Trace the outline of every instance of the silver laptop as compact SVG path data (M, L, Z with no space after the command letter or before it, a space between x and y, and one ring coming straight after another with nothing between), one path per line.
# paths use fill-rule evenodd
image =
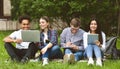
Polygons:
M40 31L38 30L22 30L21 33L23 42L40 42Z
M95 41L98 40L98 34L88 34L88 44L95 44Z

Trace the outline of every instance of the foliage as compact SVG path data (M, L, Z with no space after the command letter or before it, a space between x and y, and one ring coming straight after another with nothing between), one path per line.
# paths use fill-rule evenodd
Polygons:
M12 13L13 19L17 19L20 15L26 14L30 15L33 19L37 19L41 17L42 16L46 15L50 17L56 19L54 18L59 18L63 20L64 21L65 21L69 24L71 18L76 17L80 18L82 22L82 28L86 30L87 26L88 27L87 25L89 22L91 18L98 18L100 23L101 23L102 29L103 31L107 33L107 35L110 35L111 31L115 31L112 33L116 33L114 35L118 34L117 33L118 23L118 16L119 12L118 14L119 8L120 6L119 5L120 1L118 0L113 1L111 0L11 0L11 3L13 7L12 9ZM106 27L107 25L107 29Z

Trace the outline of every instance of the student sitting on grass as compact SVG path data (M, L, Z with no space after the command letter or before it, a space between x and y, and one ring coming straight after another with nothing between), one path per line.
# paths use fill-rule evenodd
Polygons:
M103 49L104 51L106 43L105 40L106 42L106 37L104 33L101 31L99 23L94 19L90 21L92 22L89 23L88 29L89 27L89 32L84 33L83 37L84 43L85 52L87 56L88 60L88 65L93 65L94 63L93 58L93 56L94 54L97 60L96 61L96 65L101 66L102 66L102 60L101 62L103 54L102 51ZM98 40L96 40L92 43L88 43L88 35L91 34L98 34Z
M39 47L41 51L41 55L40 58L42 58L43 64L43 66L48 64L49 59L60 58L62 58L62 51L61 51L59 46L58 45L58 36L57 38L58 34L57 36L57 31L52 29L50 25L50 21L48 17L46 16L44 16L40 18L39 22L40 30L41 30L40 35L40 42Z
M83 42L83 36L84 30L83 30L79 28L80 26L80 20L77 18L73 18L70 23L70 27L64 29L61 34L60 37L61 43L60 41L61 47L65 48L64 49L64 55L65 53L64 58L64 62L73 63L76 61L80 60L83 56L84 49Z
M3 40L5 43L5 45L4 45L7 52L11 58L11 60L24 63L27 62L30 58L34 58L36 51L37 53L37 48L33 42L32 43L28 42L23 42L22 40L21 31L24 30L29 30L30 28L30 17L28 16L22 16L19 18L20 28L18 31L15 31L8 36L3 39ZM12 43L16 43L16 47L12 45Z

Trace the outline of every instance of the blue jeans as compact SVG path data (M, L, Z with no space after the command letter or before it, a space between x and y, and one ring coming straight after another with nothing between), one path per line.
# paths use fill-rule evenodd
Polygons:
M42 58L47 58L51 59L56 58L61 58L61 60L63 56L61 55L63 55L61 49L60 51L60 47L58 45L54 45L56 46L53 46L46 51L45 54L42 54Z
M74 54L75 58L75 61L79 61L82 57L83 55L83 51L78 51L74 52L70 49L65 49L65 54Z
M92 56L95 55L96 58L102 58L102 54L101 50L97 45L89 44L85 50L85 52L88 58L90 57L94 57ZM95 54L93 54L93 53L94 53Z

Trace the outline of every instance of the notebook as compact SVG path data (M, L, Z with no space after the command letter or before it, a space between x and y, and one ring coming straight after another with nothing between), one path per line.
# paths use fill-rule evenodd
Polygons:
M22 30L21 33L23 42L40 42L40 31L38 30Z
M72 48L68 46L64 46L60 48L68 49L72 49Z
M82 40L78 39L80 40L73 40L75 41L71 43L77 46L79 46ZM68 46L64 46L61 48L72 49L72 47Z
M97 39L98 41L98 34L88 34L88 44L94 44Z

